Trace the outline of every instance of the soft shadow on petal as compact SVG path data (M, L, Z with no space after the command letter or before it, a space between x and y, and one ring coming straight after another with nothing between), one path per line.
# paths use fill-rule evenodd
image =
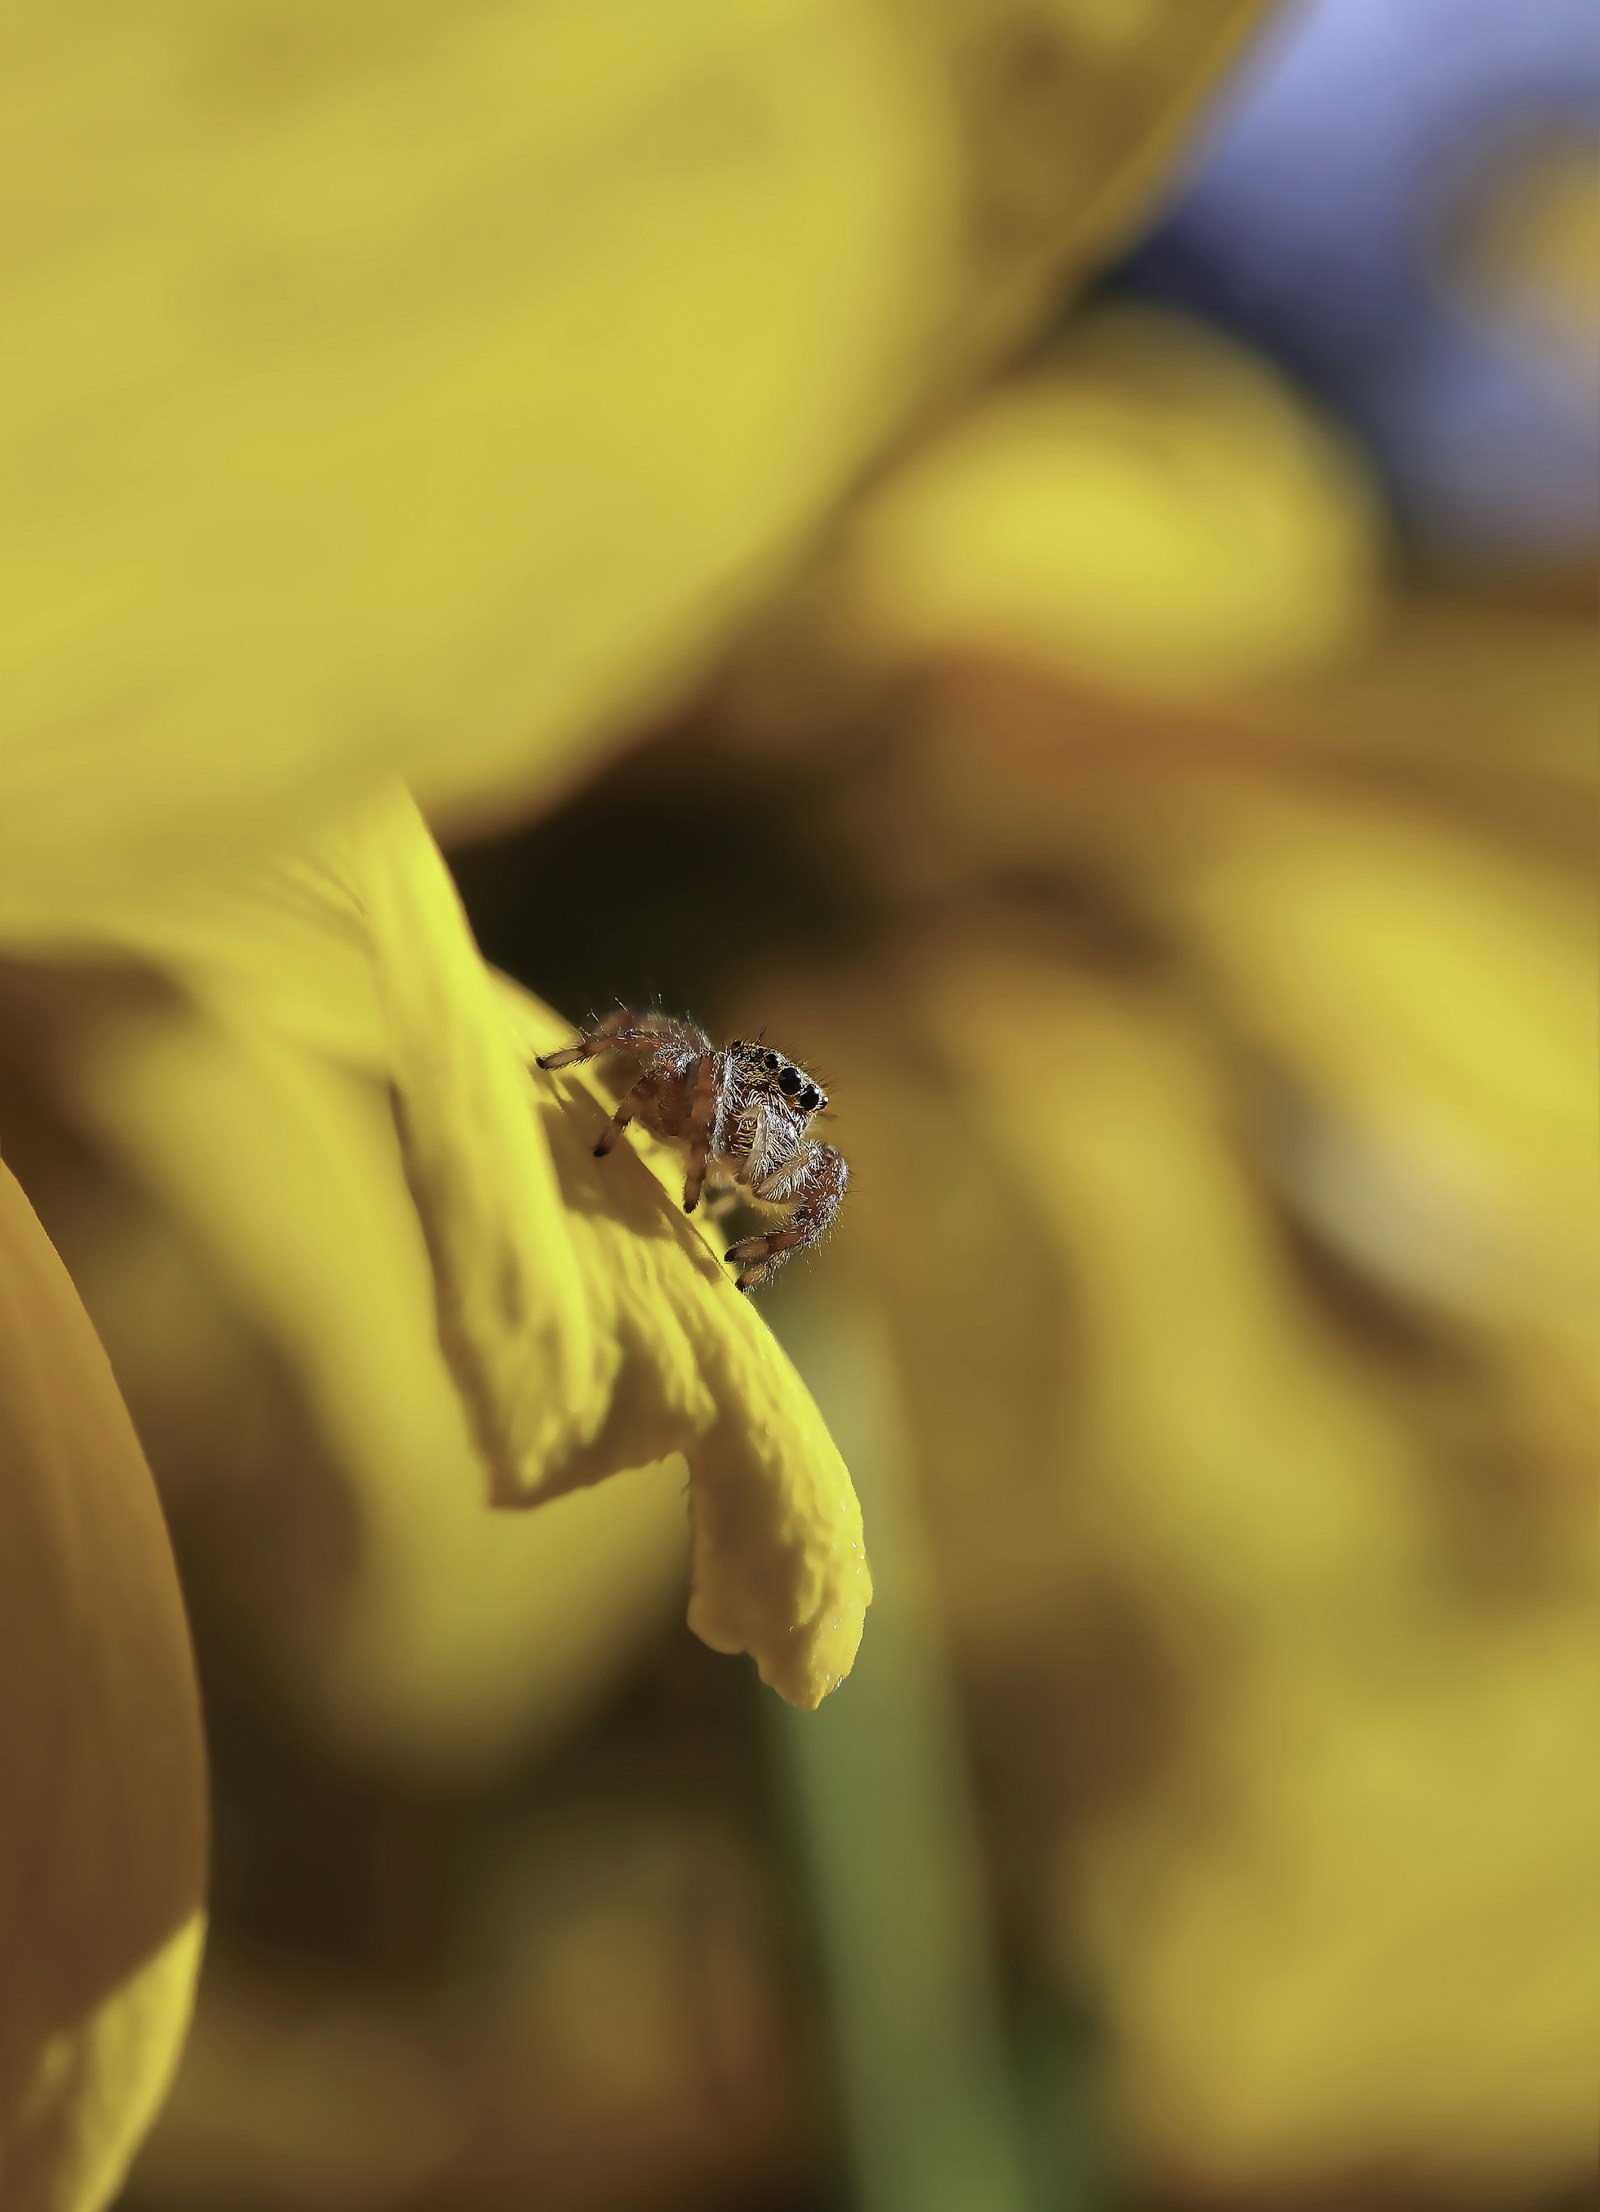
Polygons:
M670 1155L659 1180L627 1144L603 1162L591 1154L602 1111L585 1085L528 1071L532 1056L569 1038L569 1027L509 985L494 993L437 850L408 798L395 794L349 840L349 878L368 917L379 989L390 1025L397 1118L437 1277L440 1335L470 1409L498 1503L529 1504L676 1450L689 1461L695 1562L691 1625L715 1649L752 1651L764 1678L791 1701L812 1706L850 1670L870 1592L858 1505L840 1458L812 1401L754 1308L734 1290L721 1261L674 1199Z
M376 986L386 1018L396 1113L406 1160L440 1285L439 1326L446 1353L464 1387L499 1489L511 1499L539 1488L549 1459L590 1441L614 1377L616 1356L587 1300L555 1162L530 1114L529 1080L504 1035L492 978L476 949L445 865L408 796L398 791L372 809L350 840L353 891L366 918Z
M0 1165L0 1448L6 1484L0 1515L0 2110L0 2200L9 2212L99 2212L120 2186L127 2163L163 2096L187 2026L201 1938L206 1849L204 1753L188 1637L167 1539L146 1466L102 1351L65 1272L9 1171Z

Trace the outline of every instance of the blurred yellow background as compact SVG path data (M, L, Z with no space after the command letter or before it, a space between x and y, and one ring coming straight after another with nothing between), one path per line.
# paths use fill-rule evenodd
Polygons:
M703 0L343 10L235 4L126 18L79 6L26 31L3 537L8 722L0 743L0 1145L98 1331L161 1493L194 1641L211 1772L210 1938L177 2082L118 2202L150 2212L1569 2212L1592 2187L1600 1989L1595 1659L1597 1081L1594 562L1600 531L1600 39L1566 4L1234 7L1219 0ZM852 1679L808 1712L687 1635L686 1460L705 1500L745 1480L736 1428L814 1419L752 1334L733 1353L606 1177L557 1153L539 1240L491 1242L523 1197L476 1093L425 1119L456 1046L417 935L368 960L380 875L327 856L392 775L417 790L488 959L553 1008L536 1049L620 1001L691 1011L720 1037L766 1032L824 1078L854 1180L837 1235L760 1303L855 1477L877 1591ZM485 1508L486 1399L556 1425L582 1361L606 1376L605 1481L519 1515ZM475 1395L449 1339L505 1256L588 1283L590 1334L502 1336ZM697 1550L697 1626L808 1704L838 1655L789 1682ZM522 1501L605 1472L541 1430ZM833 1496L807 1429L778 1485L820 1516ZM17 2208L106 2202L81 2180Z

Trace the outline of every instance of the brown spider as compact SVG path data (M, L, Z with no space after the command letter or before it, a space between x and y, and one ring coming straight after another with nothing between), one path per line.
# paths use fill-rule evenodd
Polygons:
M807 1135L809 1117L829 1103L819 1086L799 1066L762 1044L736 1041L720 1051L695 1024L662 1014L620 1009L583 1034L575 1045L538 1058L539 1068L552 1071L614 1051L645 1061L644 1070L620 1104L593 1151L603 1158L630 1120L689 1147L683 1209L692 1214L709 1179L718 1194L707 1211L721 1211L741 1197L789 1213L785 1226L734 1244L724 1258L740 1264L736 1287L747 1292L768 1279L792 1253L820 1239L835 1219L848 1181L849 1167L839 1152Z

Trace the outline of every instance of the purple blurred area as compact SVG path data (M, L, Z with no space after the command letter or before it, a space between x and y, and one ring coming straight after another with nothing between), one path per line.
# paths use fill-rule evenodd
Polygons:
M1357 429L1384 475L1402 532L1416 546L1463 560L1538 564L1577 557L1594 545L1600 523L1600 361L1585 375L1526 328L1487 313L1444 267L1451 239L1507 177L1546 147L1600 151L1600 8L1591 0L1306 0L1290 7L1231 89L1171 211L1127 262L1118 282L1223 326L1278 362ZM1596 282L1600 282L1600 164L1595 177Z

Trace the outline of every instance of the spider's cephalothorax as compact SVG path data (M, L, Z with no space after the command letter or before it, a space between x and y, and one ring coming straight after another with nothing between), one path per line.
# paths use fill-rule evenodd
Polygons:
M684 1142L689 1152L683 1207L693 1212L708 1181L723 1205L740 1197L787 1214L783 1226L735 1244L724 1256L739 1265L737 1287L747 1292L768 1279L789 1255L823 1235L838 1213L850 1171L841 1154L807 1134L810 1117L829 1103L821 1088L802 1068L763 1044L737 1041L719 1050L695 1024L660 1014L619 1009L569 1047L538 1059L540 1069L558 1069L611 1052L630 1055L646 1064L594 1149L602 1157L633 1119L660 1137Z

